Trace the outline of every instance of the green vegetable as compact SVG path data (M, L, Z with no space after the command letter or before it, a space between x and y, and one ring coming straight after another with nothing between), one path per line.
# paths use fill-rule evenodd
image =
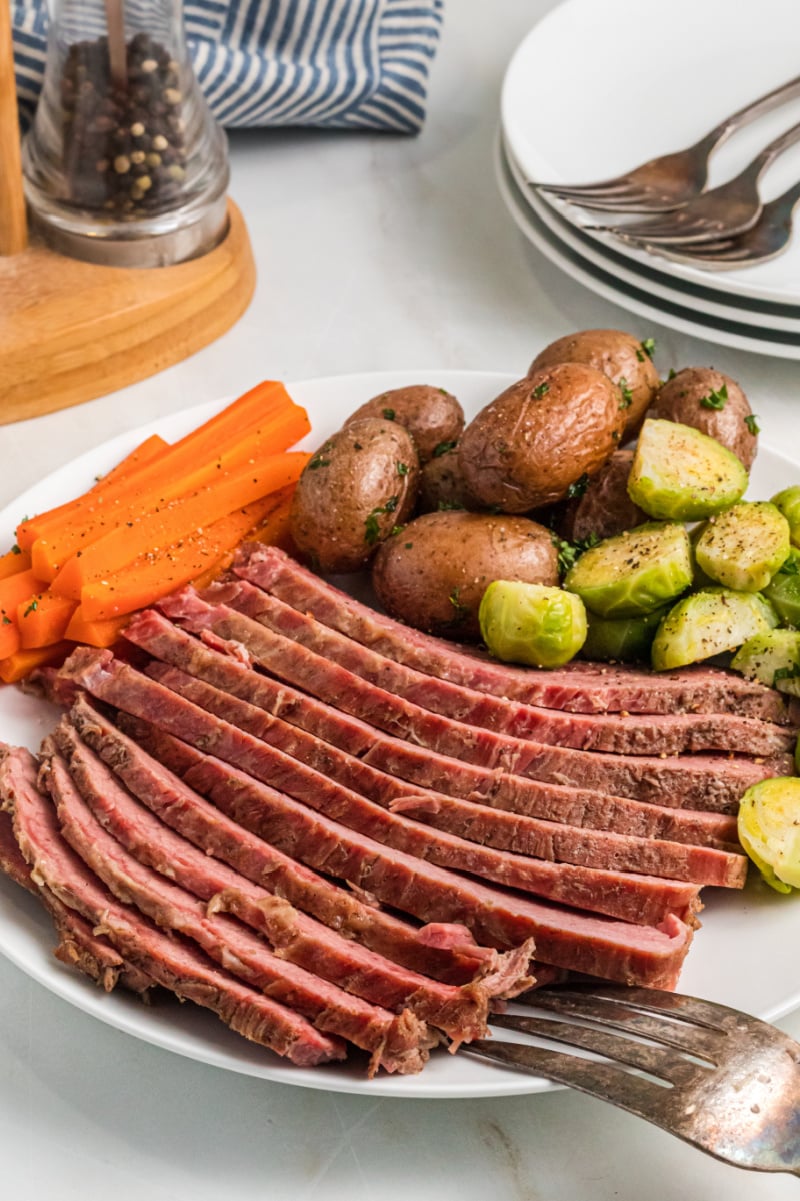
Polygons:
M586 612L580 598L559 588L513 581L493 581L484 593L479 610L479 620L482 638L491 653L500 660L527 664L538 667L557 667L571 660L584 643L587 630Z
M691 585L693 570L688 536L683 526L675 524L648 523L604 540L584 552L564 578L564 587L578 594L590 610L599 616L611 618L634 617L650 613L677 597Z
M766 685L797 696L800 692L800 633L792 630L773 629L749 638L741 647L731 662L731 667L749 678L759 680Z
M652 643L659 624L671 607L667 605L645 616L625 618L603 618L590 613L587 614L588 627L587 636L582 649L582 657L592 660L606 660L626 662L649 661Z
M789 524L776 506L768 502L743 502L708 520L695 543L695 553L698 566L708 577L734 590L755 592L764 589L787 558L791 549Z
M699 403L701 407L712 410L723 410L729 398L728 397L727 385L723 383L717 392L712 389L707 396L701 397Z
M800 551L792 547L789 556L767 586L763 590L764 595L774 607L782 623L800 628Z
M693 594L678 602L661 622L652 645L652 665L657 670L673 669L704 660L719 654L737 649L750 638L774 628L778 618L767 602L758 594L715 588L710 588Z
M790 528L790 537L793 545L800 547L800 485L793 485L782 490L772 497L772 504L776 506L786 519Z
M746 790L741 800L738 815L738 834L743 847L760 872L765 882L778 892L788 894L795 888L800 888L800 779L796 777L776 777L762 781Z
M641 430L628 482L628 491L632 500L650 516L663 519L685 521L701 520L719 512L740 500L747 487L748 477L746 469L738 458L714 439L689 426L660 419L647 419Z

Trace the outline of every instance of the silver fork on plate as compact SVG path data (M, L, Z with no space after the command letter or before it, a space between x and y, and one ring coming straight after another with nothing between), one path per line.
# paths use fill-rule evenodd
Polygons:
M745 232L757 222L764 206L757 189L760 178L777 157L800 140L800 123L796 123L774 139L733 179L692 199L680 209L648 220L617 225L608 224L584 227L594 231L611 233L626 240L654 245L676 243L691 244L717 240Z
M678 208L703 191L707 183L709 159L713 152L729 137L745 125L800 94L800 75L758 98L723 120L697 142L683 150L652 159L614 178L587 184L552 184L531 182L531 186L586 208L632 212L662 212Z
M578 1089L641 1117L719 1159L739 1167L800 1175L800 1045L771 1025L726 1006L668 992L603 984L550 987L527 994L524 1003L551 1016L492 1015L490 1025L568 1045L604 1058L601 1062L532 1044L484 1039L463 1046L465 1052Z
M672 246L644 244L644 248L673 261L696 264L706 269L716 271L730 270L766 262L776 258L788 248L791 239L793 213L800 199L800 181L780 196L765 204L757 223L749 230L739 235L708 243Z

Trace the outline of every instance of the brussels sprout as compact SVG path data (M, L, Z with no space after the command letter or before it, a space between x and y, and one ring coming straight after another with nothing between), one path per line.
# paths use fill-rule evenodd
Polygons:
M800 547L800 485L795 485L786 488L777 493L772 499L772 503L779 509L789 523L791 540L794 545Z
M580 596L589 610L600 616L612 618L643 616L656 610L677 597L691 585L693 570L688 536L684 527L677 524L647 523L605 540L584 552L564 578L564 587Z
M652 665L657 670L673 669L707 659L718 654L736 649L750 638L774 628L777 620L768 603L757 594L715 588L696 592L675 605L660 624L652 645Z
M747 488L748 474L741 461L731 452L714 439L691 427L665 420L647 419L641 430L628 482L628 491L631 499L652 517L680 521L700 520L717 513L740 500Z
M625 662L649 661L652 642L659 623L672 606L666 605L652 613L638 617L609 619L600 617L591 613L587 614L588 627L587 636L581 652L584 658L595 660L609 660Z
M743 848L758 868L766 883L779 892L788 894L795 888L800 888L800 777L776 777L767 779L749 788L741 799L738 816L738 832Z
M538 667L557 667L569 661L580 649L586 637L587 627L585 608L579 597L559 588L516 581L499 580L491 583L484 593L479 610L479 620L482 637L491 654L505 661L523 663Z
M732 660L731 667L750 678L754 678L769 686L794 695L800 695L800 632L789 630L773 629L749 638L742 646Z
M764 595L774 607L782 623L800 628L800 551L792 547L789 555L770 582L763 590Z
M790 552L789 523L776 506L768 502L749 502L743 501L706 522L695 544L697 566L710 578L729 588L740 591L757 592L767 586L775 573L786 560Z

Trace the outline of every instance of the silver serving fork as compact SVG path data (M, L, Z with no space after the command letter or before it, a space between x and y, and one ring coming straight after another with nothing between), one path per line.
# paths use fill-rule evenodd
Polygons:
M509 1014L491 1016L491 1025L571 1046L604 1057L602 1062L527 1043L483 1039L463 1046L463 1051L573 1087L643 1118L717 1158L738 1167L800 1175L800 1045L771 1025L726 1006L668 992L603 984L587 986L557 986L527 993L523 1003L553 1017Z
M614 178L582 185L530 183L535 187L585 208L632 212L658 212L669 211L679 207L704 190L708 176L708 162L713 152L734 133L747 124L800 94L800 77L796 77L757 99L723 120L697 142L686 149L652 159Z
M695 264L711 271L731 270L770 261L785 252L791 242L793 213L800 199L800 181L780 196L765 204L756 225L742 234L715 242L672 246L645 244L645 248L670 260Z
M653 245L675 243L691 244L713 241L743 233L756 224L763 208L758 189L759 179L780 154L800 140L800 123L796 123L773 140L733 179L692 199L680 209L649 220L621 225L610 224L585 227L595 231L609 232L626 240Z

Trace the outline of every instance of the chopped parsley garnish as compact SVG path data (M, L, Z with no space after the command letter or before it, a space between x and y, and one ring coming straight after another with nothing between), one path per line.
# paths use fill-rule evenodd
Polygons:
M407 476L409 471L409 466L405 463L398 461L396 465L398 475L402 477Z
M8 625L12 624L11 620L8 616L4 614L2 620L2 624L4 625Z
M38 608L38 600L34 598L25 610L22 617L27 617L31 612L35 612Z
M532 394L535 399L540 399L548 393L550 389L549 383L544 382L533 389Z
M439 500L437 504L437 510L439 511L464 510L464 505L457 501Z
M656 343L652 336L641 341L641 351L643 351L646 356L652 359L655 353ZM645 361L643 357L641 357L639 349L637 349L637 359L641 362Z
M633 394L625 377L623 375L619 380L619 387L622 395L622 399L619 406L620 409L626 409L630 407L633 401Z
M794 576L798 574L799 569L797 559L793 557L789 557L784 563L779 570L779 574Z
M382 415L386 420L390 421L394 421L396 416L396 411L391 408L384 408L382 411Z
M800 663L794 662L791 667L779 668L775 671L773 678L773 687L777 687L777 682L781 680L795 678L800 676Z
M22 553L19 545L15 543L11 549L11 553L15 555L19 555Z
M440 442L434 449L433 454L434 458L440 457L456 447L457 442L454 440Z
M700 406L706 409L718 411L724 409L728 399L727 385L723 383L718 391L711 390L708 395L700 398L699 402Z
M567 498L572 499L583 496L589 484L589 475L585 473L568 486L566 493Z
M378 519L380 515L393 513L396 509L400 499L396 495L389 498L384 505L375 507L368 515L365 520L365 540L369 545L373 545L380 537L380 525Z
M460 601L460 587L455 587L448 598L455 611L454 622L458 622L463 621L465 617L469 615L469 608Z
M557 550L559 571L562 578L585 551L597 545L600 541L599 535L591 533L584 539L579 539L572 542L560 538L556 534L552 534L552 541Z
M309 470L316 470L320 468L329 466L331 461L329 458L324 458L325 454L331 450L333 444L329 441L324 444L309 461L307 465Z
M760 428L757 416L753 414L750 414L744 417L744 421L750 433L755 436L760 433Z

